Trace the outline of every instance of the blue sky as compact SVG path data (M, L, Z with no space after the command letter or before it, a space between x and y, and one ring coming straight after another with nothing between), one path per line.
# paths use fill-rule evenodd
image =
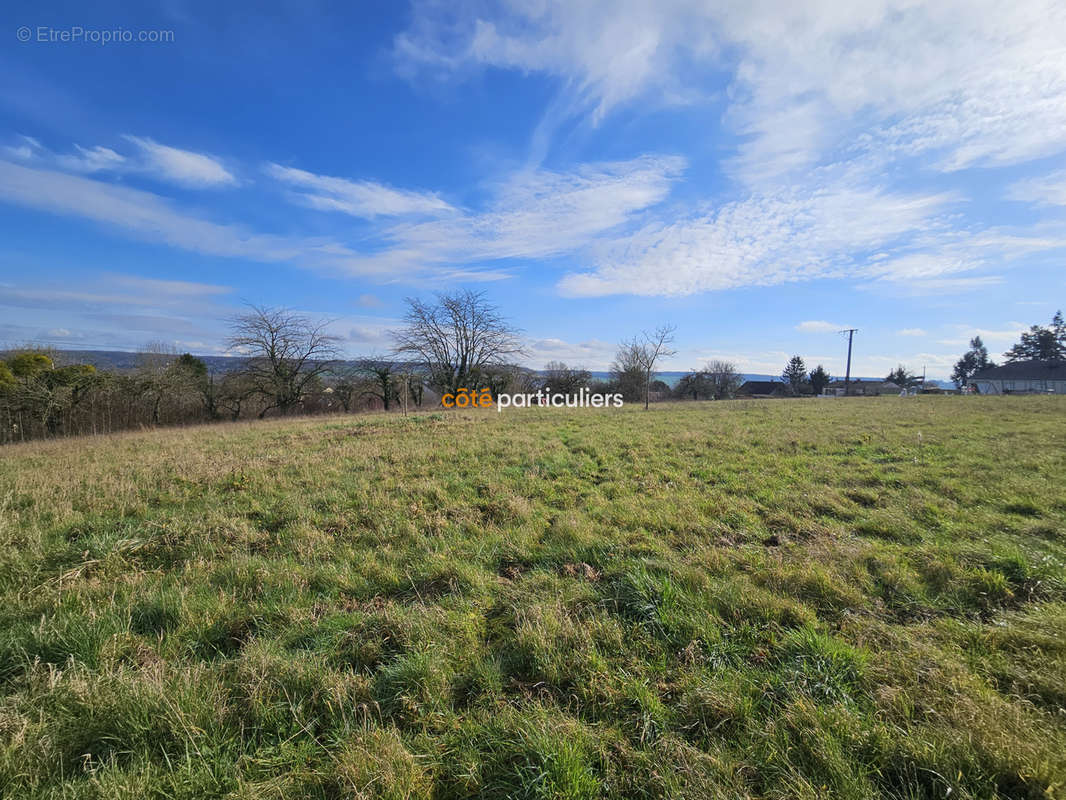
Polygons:
M331 322L349 355L386 352L406 297L463 287L484 290L525 332L531 367L556 359L603 370L620 339L665 322L677 324L677 354L665 368L688 369L715 357L733 359L745 372L778 372L793 352L841 374L846 346L838 330L856 326L854 373L880 375L899 362L942 378L976 333L999 354L1031 323L1045 323L1066 298L1066 6L1056 2L861 0L854 2L507 2L205 4L173 1L152 6L8 3L0 60L0 343L133 349L155 340L203 354L224 351L227 319L248 302L289 307ZM170 41L84 41L115 32ZM60 40L79 25L82 41Z

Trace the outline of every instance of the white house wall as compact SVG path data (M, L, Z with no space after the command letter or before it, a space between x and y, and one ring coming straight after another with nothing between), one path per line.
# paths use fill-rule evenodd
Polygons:
M980 394L1024 393L1028 392L1066 394L1066 381L1062 380L979 380L975 381Z

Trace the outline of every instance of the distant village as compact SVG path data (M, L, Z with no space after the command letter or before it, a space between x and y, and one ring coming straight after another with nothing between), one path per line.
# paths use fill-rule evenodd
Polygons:
M945 388L911 372L901 364L883 380L830 379L820 366L807 375L801 357L794 356L784 370L781 380L748 380L737 386L736 397L768 398L806 396L828 397L933 394L971 394L994 395L1021 394L1066 394L1066 321L1059 310L1047 326L1032 325L1004 355L1007 362L999 366L990 358L987 348L979 336L970 339L969 350L956 362L951 377L955 388Z

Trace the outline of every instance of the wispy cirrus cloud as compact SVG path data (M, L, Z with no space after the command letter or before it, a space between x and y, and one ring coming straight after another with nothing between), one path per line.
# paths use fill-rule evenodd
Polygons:
M56 214L81 217L122 231L137 238L210 255L253 258L264 261L282 261L294 258L316 247L312 242L298 242L270 234L257 234L240 226L221 224L181 211L165 198L150 192L70 174L0 161L0 200ZM324 248L328 243L320 242L316 246Z
M845 278L871 274L866 258L872 253L905 249L920 232L934 229L954 197L943 193L888 192L837 179L813 190L785 190L770 194L758 194L673 220L651 222L632 235L599 246L594 252L594 269L564 275L558 288L568 296L601 296L613 294L682 295L747 286L768 286L820 278ZM882 267L880 275L891 271Z
M161 144L149 138L130 135L123 137L139 148L147 171L156 175L165 180L185 186L196 188L233 186L237 184L237 179L222 163L217 157Z
M128 164L127 158L109 148L100 146L85 148L79 145L74 145L75 152L71 154L55 155L55 162L61 167L72 171L90 173L102 171L121 170Z
M161 144L147 137L124 135L122 139L133 145L132 151L127 146L125 154L103 145L88 147L75 143L71 152L53 152L32 137L20 136L18 144L5 146L4 151L9 158L82 174L106 173L123 174L137 174L188 188L211 188L235 186L239 182L217 157Z
M685 168L685 160L675 156L646 156L624 161L588 163L566 172L542 169L518 170L487 186L491 196L482 210L443 219L396 225L384 232L398 252L415 254L435 262L455 263L495 261L507 259L545 259L577 251L606 233L638 220L639 214L663 201Z
M183 210L171 200L155 193L80 176L0 161L0 202L7 202L59 215L83 218L135 239L169 246L196 253L268 263L287 263L334 274L371 277L383 281L401 278L410 281L441 279L493 280L506 275L498 271L458 267L451 264L424 264L395 250L381 255L357 251L337 239L326 237L287 236L258 232L240 224L216 222L198 213Z
M0 150L7 158L13 158L19 160L30 160L39 152L43 149L41 144L36 138L24 135L19 135L16 139L16 143L3 146Z
M991 0L913 3L908 0L858 0L852 3L785 4L774 2L711 5L684 0L665 0L656 4L548 1L498 5L420 3L410 28L396 37L392 52L402 75L422 75L426 69L459 75L476 68L493 67L555 76L573 114L585 113L594 125L615 109L633 102L676 98L692 103L709 73L732 72L726 121L744 139L732 161L734 173L746 180L765 181L814 164L841 147L874 149L904 155L929 154L941 170L1016 163L1058 152L1066 145L1066 9L1052 0L1025 0L1006 7Z
M491 196L481 211L455 211L439 218L405 220L381 225L356 248L340 238L289 236L258 232L243 225L216 222L198 212L185 211L173 201L155 193L77 175L0 161L0 200L56 214L81 217L139 239L204 254L266 262L288 262L330 273L406 282L499 280L512 274L499 264L510 260L552 258L577 251L597 237L635 220L639 213L662 201L684 168L684 160L674 157L643 157L629 161L584 165L571 172L528 170L512 173L489 187Z
M337 211L356 217L371 219L378 217L417 215L437 215L456 211L453 207L434 193L395 189L372 181L356 181L313 173L300 169L269 163L263 168L267 174L286 185L302 191L294 192L294 197L304 204L320 210Z
M1049 0L1027 0L1005 8L990 0L914 4L903 0L861 0L846 6L790 5L759 3L729 7L723 13L725 35L739 47L730 116L741 132L753 137L741 147L737 163L740 176L772 177L817 162L840 146L885 157L923 157L927 164L944 171L1018 163L1066 149L1066 15L1060 5ZM791 138L782 125L804 119L804 136ZM765 165L777 163L778 170L767 170Z
M849 279L890 294L959 293L996 285L1011 260L1064 247L1064 231L1021 227L1005 232L965 220L966 193L927 188L929 174L1017 164L1066 150L1066 9L1050 0L1024 0L1008 9L989 0L916 4L906 0L861 0L847 4L784 4L767 0L738 5L669 0L657 4L547 1L498 5L421 3L409 29L394 39L393 56L402 75L423 77L429 70L462 80L472 71L491 68L546 75L558 80L558 96L547 108L530 149L546 150L540 138L570 117L598 126L619 109L667 103L707 103L699 87L726 74L724 126L737 140L719 163L736 182L736 190L688 206L648 211L627 233L591 236L581 254L585 266L566 274L557 284L564 296L581 297L630 294L667 296L824 278ZM1059 202L1059 175L1013 186L1012 196L1042 203Z
M1049 172L1041 176L1019 180L1015 182L1009 187L1007 195L1009 199L1022 202L1041 205L1066 206L1066 169Z
M567 296L642 295L681 295L746 286L766 286L823 278L858 279L872 285L892 284L912 292L960 291L999 280L998 276L973 274L993 262L998 266L1027 253L1066 247L1066 232L1048 228L1037 235L992 229L975 233L952 228L948 213L960 198L955 193L891 192L869 185L846 166L824 172L824 183L813 188L789 188L685 212L664 202L683 177L687 161L677 156L644 156L624 161L582 164L568 171L521 168L485 184L487 198L480 209L454 208L432 194L411 192L278 168L285 177L336 195L357 187L372 228L352 244L339 237L269 234L181 209L174 201L154 193L87 177L0 161L0 199L59 214L85 217L137 238L200 253L265 262L288 262L335 274L370 277L378 281L441 282L498 280L510 276L521 262L569 257L589 266L561 277L558 289Z
M676 70L680 56L704 59L716 53L718 44L713 19L702 4L686 0L653 4L639 2L537 3L515 3L491 8L467 2L445 4L434 0L418 3L409 29L398 34L393 43L393 55L400 74L419 78L427 70L459 73L477 67L509 68L525 72L540 72L559 77L576 110L588 111L597 122L619 106L656 89L665 102L682 102L690 90L677 79Z
M957 332L954 336L949 336L941 339L936 343L957 347L967 346L972 337L980 337L986 345L1005 348L1017 341L1022 333L1028 330L1029 326L1019 322L1011 322L1001 328L994 328L972 327L961 325L950 326Z

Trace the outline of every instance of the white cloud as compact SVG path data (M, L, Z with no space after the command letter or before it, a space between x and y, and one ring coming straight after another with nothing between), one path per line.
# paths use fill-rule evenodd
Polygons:
M58 166L71 171L88 173L123 169L127 164L127 159L110 148L99 146L91 148L85 148L79 145L75 145L75 154L55 155L55 161Z
M547 259L581 250L601 236L637 219L640 213L662 202L686 165L679 157L647 156L627 161L585 164L568 173L539 169L521 170L488 187L491 196L483 211L458 213L439 219L395 224L381 231L388 248L369 258L397 273L418 264L430 264L459 278L465 265L512 259Z
M727 74L724 123L741 138L724 165L746 190L727 202L674 214L661 210L639 214L634 230L588 233L577 247L582 263L557 284L564 296L673 295L823 278L853 278L884 294L960 293L993 286L1004 279L996 272L1024 255L1066 247L1063 231L966 229L958 212L966 197L941 191L893 190L885 183L906 173L915 156L937 171L1015 164L1066 150L1066 6L1049 0L1023 0L1008 7L990 0L945 0L935 3L894 0L789 4L774 0L719 4L674 0L655 3L551 0L518 0L501 6L459 1L455 3L421 2L409 29L395 38L393 54L402 75L455 75L490 67L553 76L560 86L533 138L534 161L548 148L543 142L566 120L578 116L595 125L622 105L707 102L701 88ZM1057 175L1013 189L1039 202L1057 202L1066 183ZM463 246L472 259L502 256ZM463 237L454 228L446 238L461 244Z
M796 325L795 329L802 332L818 333L836 332L848 327L844 325L819 320L817 321L803 321Z
M149 138L127 135L123 137L140 148L146 170L164 180L194 188L229 186L236 185L237 179L215 157L204 154L163 145Z
M266 165L265 171L275 179L288 185L310 191L295 193L301 202L321 210L339 211L357 217L372 219L379 216L434 215L455 211L450 205L435 194L393 189L372 181L352 181L341 178L319 175L299 169L272 163Z
M760 155L762 164L780 158L782 171L805 162L794 153L795 138L784 136L780 125L801 110L815 133L799 139L806 163L814 163L833 148L856 141L860 148L902 155L928 154L942 170L1016 163L1061 151L1066 145L1066 14L1060 4L1045 0L1012 3L1008 8L990 0L916 3L905 0L863 0L853 3L780 4L764 1L727 8L722 17L727 37L740 46L732 114L739 128L755 138L741 150L741 157Z
M927 335L926 331L921 328L906 328L898 331L896 335L910 337L923 337Z
M665 195L670 179L662 165L651 160L600 167L570 176L536 172L523 179L513 179L500 188L491 212L395 226L383 230L378 252L357 251L334 239L263 234L235 224L221 224L180 210L169 200L153 193L73 175L0 161L0 200L60 215L80 217L124 232L136 238L209 255L247 259L266 263L287 262L333 274L358 275L389 281L427 282L497 280L510 276L503 270L470 266L471 262L552 255L573 250L593 234L607 230L628 219L630 214ZM664 163L673 170L680 162L667 159Z
M9 158L13 158L24 161L34 159L43 149L41 143L35 138L23 135L18 136L19 143L14 145L6 145L1 149Z
M396 37L393 50L401 73L413 77L425 70L435 72L460 70L470 65L510 68L526 72L543 72L561 78L567 86L565 103L571 112L587 109L597 121L615 107L655 88L662 89L660 99L681 101L685 93L682 86L672 78L679 49L696 56L704 56L715 47L710 21L697 2L651 4L634 0L618 3L596 2L573 3L559 2L519 2L493 7L497 13L492 20L479 15L472 3L445 4L436 2L420 3L412 17L414 26Z
M889 274L892 267L869 267L864 254L888 248L894 252L912 241L917 231L936 229L940 213L953 198L945 194L893 193L863 187L848 180L834 179L810 190L785 189L771 194L757 194L672 222L650 223L632 235L595 249L592 270L567 274L558 285L563 294L573 296L599 296L622 293L649 295L680 295L745 286L765 286L818 278Z
M990 345L994 348L1002 346L1007 347L1017 341L1022 333L1028 330L1029 326L1019 322L1006 322L1009 327L993 329L983 328L974 328L962 325L951 326L958 332L956 336L938 340L939 344L958 347L967 346L971 339L979 336L986 345Z
M1054 0L1024 0L1006 5L990 0L941 0L929 3L900 0L817 1L792 5L774 0L712 4L686 0L662 0L658 3L554 0L519 0L503 5L419 3L410 29L395 37L394 54L402 75L457 73L486 66L552 75L560 80L560 98L548 115L587 113L594 124L614 109L629 102L695 102L712 72L730 70L728 123L746 138L733 164L736 175L757 182L818 162L837 148L856 148L907 155L930 154L942 170L1016 163L1062 151L1066 145L1066 7Z
M164 198L148 192L48 170L40 170L0 161L0 199L52 213L77 216L124 230L138 238L168 244L179 248L212 255L232 257L249 257L267 261L282 261L292 259L316 248L308 242L299 242L272 235L254 233L235 225L222 225L178 211ZM328 244L322 241L318 246L324 248Z
M574 368L583 368L595 371L606 371L616 354L617 344L595 339L591 339L579 342L571 342L557 338L542 338L528 337L523 344L527 352L524 364L533 369L542 369L550 361L560 361Z
M73 152L59 153L50 150L31 137L20 136L20 144L2 148L8 157L21 161L34 161L41 165L81 174L106 173L126 174L139 173L186 187L201 188L236 185L237 179L214 157L160 144L149 138L128 135L121 137L137 148L132 154L124 154L105 146L85 147L79 144L73 144Z
M1058 170L1038 177L1017 181L1010 186L1007 195L1009 199L1022 202L1047 205L1066 206L1066 170Z
M21 161L38 161L52 164L64 170L82 173L89 173L108 170L114 171L126 167L128 163L126 158L110 148L99 146L88 148L75 144L73 153L60 154L52 152L43 146L40 141L32 137L20 135L18 144L5 146L1 149L8 157Z

